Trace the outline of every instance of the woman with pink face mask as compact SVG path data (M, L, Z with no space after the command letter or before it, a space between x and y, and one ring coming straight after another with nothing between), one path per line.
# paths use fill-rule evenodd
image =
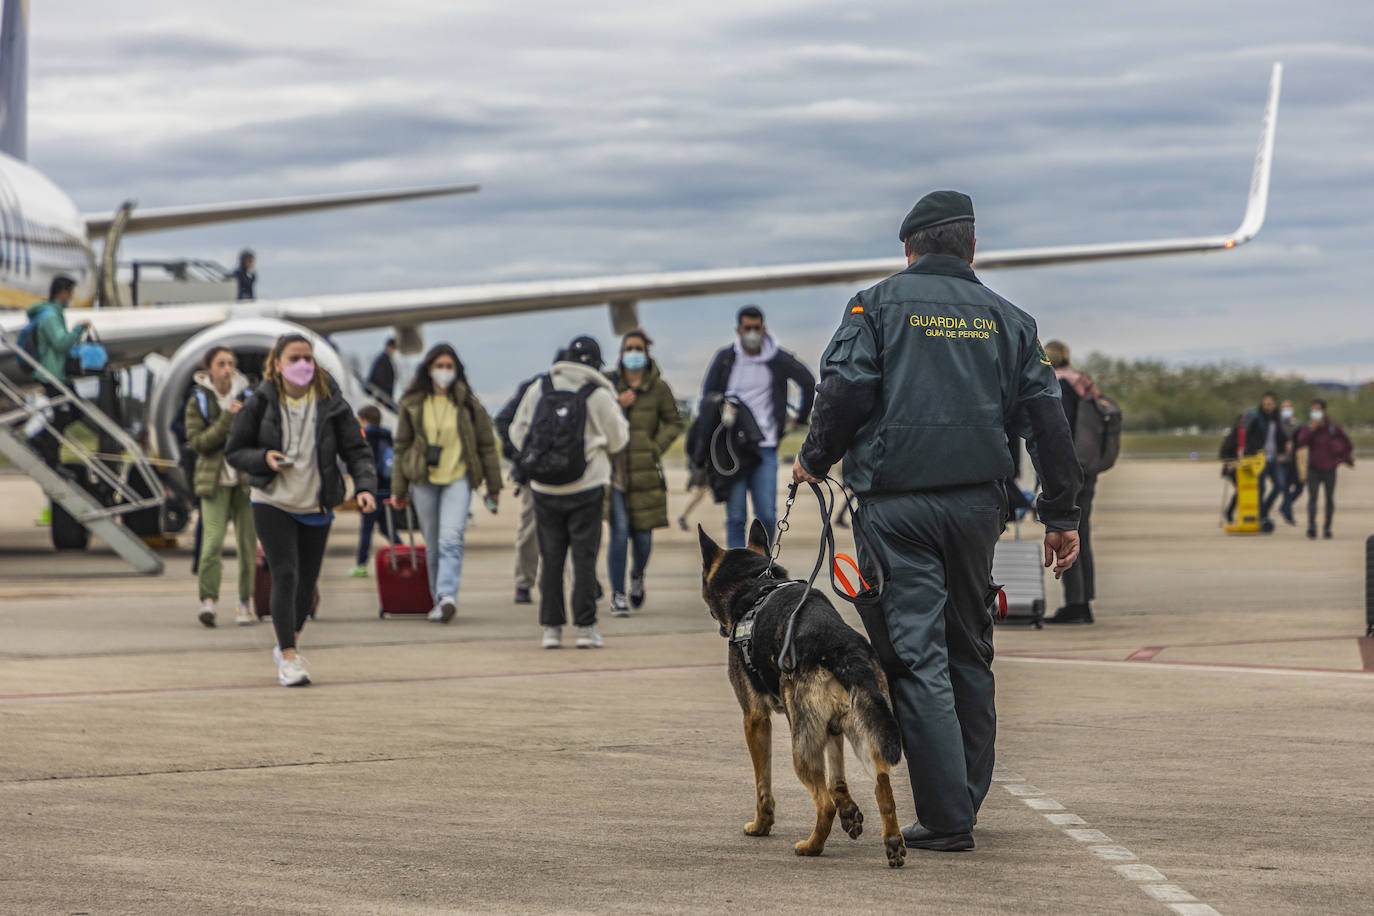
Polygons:
M340 460L353 480L360 511L375 511L376 473L373 456L348 405L335 382L316 365L310 340L298 334L279 337L266 363L264 380L236 416L224 454L228 463L248 478L255 525L272 580L272 617L278 645L273 652L282 686L305 686L311 682L303 660L296 645L312 604L335 506L345 501L346 491Z

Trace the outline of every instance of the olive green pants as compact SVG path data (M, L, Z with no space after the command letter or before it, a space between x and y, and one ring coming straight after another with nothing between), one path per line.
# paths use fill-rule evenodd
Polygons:
M880 607L861 608L861 617L885 668L904 747L919 823L937 833L969 832L992 781L996 724L992 663L991 569L994 546L1005 524L1005 493L997 483L863 500L859 520L889 574ZM869 567L875 558L860 555L861 563Z
M238 568L238 601L248 601L253 595L256 573L256 531L248 487L240 485L231 487L221 485L214 499L201 499L202 544L199 561L198 584L200 599L219 599L223 566L222 553L229 522L234 525Z

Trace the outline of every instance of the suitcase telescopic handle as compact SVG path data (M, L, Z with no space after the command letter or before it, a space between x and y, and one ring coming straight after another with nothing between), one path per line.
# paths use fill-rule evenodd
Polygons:
M415 528L419 523L412 504L408 503L406 508L408 527L409 552L410 562L413 571L418 569L418 560L415 548ZM395 522L394 513L391 504L385 504L389 530L393 537L395 532ZM388 555L390 568L394 572L397 568L394 550L389 550Z

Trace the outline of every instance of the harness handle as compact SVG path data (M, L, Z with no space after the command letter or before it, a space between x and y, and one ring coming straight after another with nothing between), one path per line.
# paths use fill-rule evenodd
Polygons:
M820 485L814 482L807 482L817 499L822 523L822 532L816 564L797 605L789 615L779 658L779 667L785 674L796 670L795 630L798 616L807 599L817 577L829 557L831 587L839 597L855 605L879 598L885 588L886 580L881 561L876 562L875 586L869 586L860 571L859 578L865 590L851 596L848 585L842 590L836 580L836 555L832 516L836 499L832 483L840 483L827 476L825 480L826 492L822 492ZM863 532L859 517L859 510L855 508L852 530L860 550L876 558L871 542ZM787 513L779 524L779 540L797 492L799 486L795 482L789 486ZM773 558L781 551L775 546ZM769 573L773 567L770 560Z

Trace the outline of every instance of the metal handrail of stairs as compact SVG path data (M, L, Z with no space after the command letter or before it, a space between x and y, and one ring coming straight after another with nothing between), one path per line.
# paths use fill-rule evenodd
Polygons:
M103 538L115 552L141 572L155 575L163 570L162 560L120 522L119 515L162 505L165 500L165 487L147 456L134 439L108 415L93 404L79 397L70 386L54 379L48 383L58 392L58 397L35 396L25 389L32 387L0 373L0 400L14 405L0 414L0 449L21 470L37 481L47 494L77 521ZM107 505L60 471L49 466L27 441L35 421L78 461L90 476L113 494ZM117 468L51 422L48 409L72 404L88 427L109 437L121 453ZM39 362L19 346L16 335L0 335L22 365L27 365L36 378L44 378ZM143 486L141 493L131 482L136 475Z

